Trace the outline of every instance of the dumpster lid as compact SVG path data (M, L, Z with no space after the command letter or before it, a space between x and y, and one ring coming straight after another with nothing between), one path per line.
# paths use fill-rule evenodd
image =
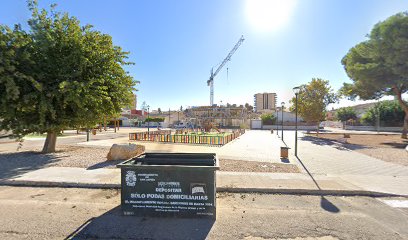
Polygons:
M116 166L121 167L132 166L136 165L141 167L146 166L174 166L197 167L214 167L218 168L219 164L215 153L146 153L139 156L121 163Z

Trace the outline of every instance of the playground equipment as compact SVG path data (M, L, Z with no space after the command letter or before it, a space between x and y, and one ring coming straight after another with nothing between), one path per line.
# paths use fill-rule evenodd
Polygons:
M218 129L219 128L215 126L214 123L208 120L207 119L204 123L204 131L207 132L211 132L211 129L213 129L220 133L222 132Z

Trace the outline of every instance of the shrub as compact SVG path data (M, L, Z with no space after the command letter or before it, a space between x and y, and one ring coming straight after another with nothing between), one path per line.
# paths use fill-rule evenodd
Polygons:
M276 117L271 113L265 113L260 116L262 120L262 124L267 125L274 125L276 122Z
M403 110L397 101L383 101L378 103L373 107L369 108L367 112L362 116L361 121L363 123L369 125L376 125L378 114L379 112L379 120L384 123L381 125L391 126L402 126L404 118L404 112Z

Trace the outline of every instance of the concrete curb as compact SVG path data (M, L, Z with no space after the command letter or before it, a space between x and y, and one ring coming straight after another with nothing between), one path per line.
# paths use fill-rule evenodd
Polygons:
M0 186L10 186L31 187L51 187L72 188L80 188L101 189L120 189L120 184L111 184L91 183L69 182L57 182L39 181L17 180L0 180Z
M362 190L327 190L321 189L323 190L313 189L302 189L268 188L247 188L231 187L233 188L227 187L217 187L217 192L245 193L258 193L275 194L298 195L309 195L340 196L356 196L379 197L408 197L408 195L403 195L387 193L378 192Z
M370 191L360 190L346 190L302 189L274 188L252 188L230 187L217 187L217 192L240 193L254 193L275 194L298 195L307 195L330 196L355 196L378 197L408 197L408 195L402 195ZM71 188L78 188L101 189L120 189L122 185L118 184L84 183L72 182L57 182L37 181L15 180L0 180L0 186L32 187L48 187Z

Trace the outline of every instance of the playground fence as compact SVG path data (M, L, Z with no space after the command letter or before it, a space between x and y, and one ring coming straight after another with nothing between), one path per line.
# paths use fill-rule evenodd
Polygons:
M197 135L191 134L171 134L171 130L153 131L149 132L129 133L129 140L145 141L160 142L183 143L192 144L220 145L221 146L226 144L230 142L245 133L245 129L238 129L240 130L235 130L226 135L222 136Z

